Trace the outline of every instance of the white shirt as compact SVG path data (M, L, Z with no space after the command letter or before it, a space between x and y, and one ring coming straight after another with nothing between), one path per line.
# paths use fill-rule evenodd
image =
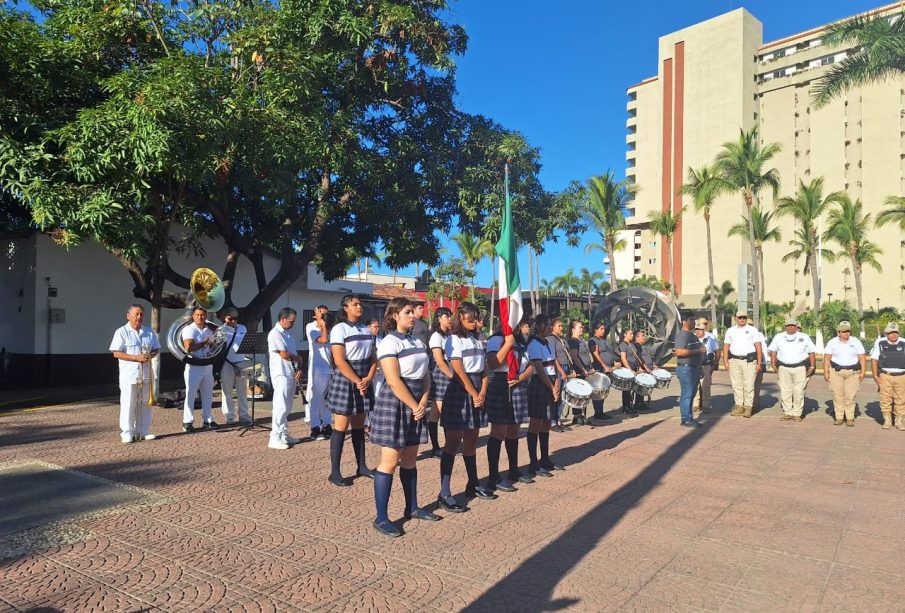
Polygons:
M796 332L791 335L783 332L774 336L768 348L771 353L776 353L777 360L784 364L797 364L809 359L809 354L816 353L816 348L808 335L801 332Z
M729 344L730 356L743 357L756 352L755 343L762 342L763 338L753 325L748 324L743 327L735 326L731 327L726 331L724 344Z
M427 349L421 340L410 335L406 335L398 332L392 332L383 337L377 345L377 357L379 361L385 358L397 358L399 365L400 376L404 379L423 379L427 372L429 362Z
M361 361L370 358L374 345L374 339L368 327L360 322L353 325L347 322L340 322L331 329L329 338L331 347L337 345L345 347L345 356L347 361Z
M160 350L160 345L156 334L149 326L143 325L137 331L128 323L115 331L109 350L130 355L140 355L142 346L147 344L149 351ZM136 383L144 377L145 381L150 379L150 368L142 363L118 359L120 381Z
M431 351L436 348L439 349L444 350L446 345L447 336L438 331L432 333L430 337L428 346Z
M528 345L527 351L528 357L531 361L538 360L542 363L543 368L547 375L552 378L556 375L555 362L555 355L547 343L543 342L537 338L533 338Z
M321 331L316 322L311 322L306 327L306 334L309 347L309 363L312 371L320 373L328 373L333 370L331 349L329 343L319 343L318 340L321 336Z
M485 369L485 363L486 361L484 349L480 341L470 334L464 338L454 334L447 337L446 352L447 361L458 360L462 361L466 373L473 374L483 373Z
M719 351L720 347L719 342L714 334L705 332L705 335L701 339L702 344L707 350L707 354L713 354Z
M886 340L889 342L884 336L876 340L871 350L870 355L871 359L875 360L879 360L880 354L880 349L879 345L881 341ZM899 368L884 368L882 372L898 374L905 371ZM905 344L905 339L899 338L896 344L897 345Z
M190 340L194 343L199 343L204 340L213 336L213 333L206 325L199 329L197 325L193 323L184 327L181 333L181 340ZM202 357L202 352L206 348L202 347L191 353L192 356L197 357Z
M283 351L287 352L291 355L297 354L295 340L288 330L284 329L278 322L268 334L268 345L270 376L274 378L281 376L291 378L293 374L292 360L287 360L282 358L278 352Z
M227 325L223 329L228 338L235 334L227 355L226 360L233 365L237 364L248 359L247 355L239 354L238 350L247 332L247 327L241 324L237 324L235 329Z
M859 356L865 354L864 348L860 340L854 336L850 336L848 340L844 342L837 336L827 342L824 349L824 360L828 355L832 362L839 366L853 366L859 363Z

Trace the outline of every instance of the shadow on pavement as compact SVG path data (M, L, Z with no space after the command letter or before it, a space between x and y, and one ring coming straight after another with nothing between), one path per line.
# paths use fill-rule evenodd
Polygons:
M629 509L651 490L682 456L694 447L714 422L708 422L702 428L690 430L648 466L636 477L621 487L592 509L549 544L525 561L521 565L466 607L465 611L505 610L511 595L518 594L519 601L533 600L532 611L556 611L575 605L578 601L574 599L552 599L552 595L561 579L592 550ZM636 437L657 423L621 434ZM603 439L599 445L604 446L614 442Z

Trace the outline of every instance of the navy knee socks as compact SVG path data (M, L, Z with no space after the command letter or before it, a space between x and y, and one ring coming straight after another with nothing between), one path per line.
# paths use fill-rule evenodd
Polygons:
M405 499L405 508L407 513L412 513L418 509L417 498L417 468L400 468L399 473Z
M487 445L487 454L489 469L489 475L492 480L499 481L499 461L501 448L503 441L492 436L488 438Z
M538 433L533 433L529 431L527 435L528 451L531 471L537 471L537 453Z
M541 465L549 463L549 432L538 432L538 438L540 445L540 459Z
M374 491L376 511L376 522L382 522L389 521L388 514L388 504L394 475L374 470Z
M478 478L476 458L474 455L469 456L463 455L463 459L465 466L468 480L467 485L473 487L478 484Z
M340 463L346 432L335 429L331 433L330 446L331 475L335 479L341 479Z
M443 451L441 456L440 467L441 483L440 494L443 498L447 498L451 497L450 485L451 479L451 475L453 470L455 459L455 455Z
M507 438L505 441L505 445L508 458L509 468L509 476L510 480L515 479L518 472L518 438Z
M427 425L428 427L428 432L430 440L432 446L432 450L436 450L440 448L438 437L438 422L428 421Z
M361 427L357 429L352 429L351 436L354 452L358 466L358 472L361 474L368 474L371 472L368 468L366 464L364 431Z

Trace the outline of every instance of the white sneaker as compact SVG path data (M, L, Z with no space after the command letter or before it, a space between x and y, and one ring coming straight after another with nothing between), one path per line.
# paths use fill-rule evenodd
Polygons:
M152 434L147 434L142 436L140 440L147 441L151 441L157 439L156 435Z
M133 435L131 434L121 434L121 442L124 444L131 444L133 441Z
M290 448L288 443L283 440L279 439L271 439L268 444L268 448L272 449L281 450L287 450Z
M299 443L300 439L287 435L285 438L286 443L290 445L294 445Z

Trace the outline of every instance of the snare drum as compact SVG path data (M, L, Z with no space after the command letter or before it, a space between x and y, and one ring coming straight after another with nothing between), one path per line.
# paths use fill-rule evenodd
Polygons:
M651 372L652 376L656 379L656 387L659 389L665 389L669 387L672 378L672 374L668 371L664 369L656 369Z
M607 397L611 384L609 377L603 373L596 372L588 376L586 380L593 389L592 396L591 395L592 400L603 400Z
M611 373L612 380L612 386L622 391L632 391L635 377L633 371L627 368L614 369Z
M562 402L564 407L568 407L574 411L579 411L583 410L590 404L593 391L592 387L587 381L580 379L570 379L565 385L562 394Z
M640 373L635 378L633 386L633 389L635 393L641 396L649 396L657 386L657 379L652 374L646 373Z

